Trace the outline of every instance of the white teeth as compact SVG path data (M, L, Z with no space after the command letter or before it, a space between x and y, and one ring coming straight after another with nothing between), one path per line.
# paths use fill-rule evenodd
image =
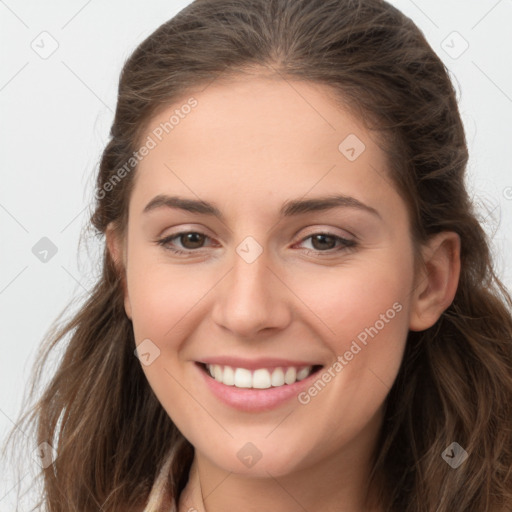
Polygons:
M296 381L296 377L297 373L295 368L291 367L288 367L286 371L284 378L286 384L292 384Z
M272 372L271 381L272 386L276 387L284 385L285 382L284 375L282 368L277 368Z
M251 371L247 369L241 368L236 368L234 375L234 386L241 388L248 388L252 387L252 378ZM217 381L223 382L222 375L220 379L216 378Z
M232 367L226 366L224 368L223 374L221 379L217 379L217 380L221 380L224 384L229 385L231 386L235 384L234 373L234 371Z
M252 379L252 387L260 389L263 389L271 387L271 377L269 371L265 369L259 369L254 372Z
M310 375L312 371L312 366L298 368L292 367L282 368L280 367L269 370L265 368L257 369L253 371L243 368L234 368L229 366L213 365L206 365L209 373L215 380L229 386L234 386L240 388L245 388L266 389L272 387L279 387L286 384L289 385L304 379Z
M298 381L302 380L308 376L309 374L310 373L308 368L302 368L301 370L297 371L297 373L296 377Z

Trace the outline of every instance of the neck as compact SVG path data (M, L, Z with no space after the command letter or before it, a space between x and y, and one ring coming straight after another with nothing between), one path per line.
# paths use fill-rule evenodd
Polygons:
M369 488L368 481L376 442L368 444L368 432L362 431L358 437L352 440L338 452L334 452L309 465L303 464L301 468L281 476L272 476L255 478L226 471L216 465L209 459L196 451L190 473L189 481L180 498L179 512L222 512L226 510L244 510L248 512L266 510L278 510L282 512L295 512L302 509L311 512L382 512L380 507L368 508L369 498L375 496L376 488ZM368 424L365 430L374 430L375 426Z

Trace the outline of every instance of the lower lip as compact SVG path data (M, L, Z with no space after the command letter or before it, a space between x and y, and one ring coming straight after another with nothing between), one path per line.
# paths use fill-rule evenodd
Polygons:
M273 387L264 389L244 388L240 388L226 385L217 381L209 375L199 363L195 363L206 384L215 396L225 404L242 411L251 412L260 412L274 409L285 403L297 395L306 388L317 378L318 374L321 369L313 373L306 378L289 385L288 384L278 387Z

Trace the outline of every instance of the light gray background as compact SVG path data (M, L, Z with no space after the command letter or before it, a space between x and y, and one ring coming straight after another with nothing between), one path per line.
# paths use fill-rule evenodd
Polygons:
M2 49L0 73L1 150L0 223L1 238L0 267L1 356L0 363L0 441L16 419L35 353L44 334L67 303L91 287L97 271L98 245L93 241L86 246L78 247L80 233L88 218L95 174L101 150L106 142L115 107L118 77L123 63L137 45L155 29L190 2L185 0L138 2L83 0L40 2L33 0L0 0L0 45ZM512 120L512 70L510 54L512 47L512 0L392 0L393 4L414 20L450 70L456 87L470 148L468 185L482 213L487 231L493 235L497 272L512 289L512 222L511 124ZM0 511L12 511L16 507L9 468L0 468ZM49 237L59 251L45 263L36 258L31 249L43 237ZM43 54L58 44L58 49L50 56ZM458 55L464 48L464 40L470 45L462 55Z

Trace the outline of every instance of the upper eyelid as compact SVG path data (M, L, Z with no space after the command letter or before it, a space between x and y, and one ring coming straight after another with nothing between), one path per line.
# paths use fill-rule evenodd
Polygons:
M328 227L323 227L320 225L313 225L305 228L303 227L295 231L293 235L294 239L301 230L308 230L308 233L301 238L315 234L328 234L342 238L348 238L344 235L334 231L339 230L343 230L348 236L357 240L358 237L353 233L347 229ZM204 235L210 238L215 238L215 235L210 235L211 231L207 228L203 227L196 228L188 227L178 229L180 230L164 236L159 236L159 239L166 238L188 233L196 233Z
M212 236L206 231L202 228L198 229L182 229L174 233L171 233L167 235L160 236L159 239L171 238L176 237L180 235L192 233L200 234L208 237L209 238L215 238L215 236ZM337 233L333 232L336 230L329 228L311 228L311 231L303 235L302 235L301 239L317 234L327 234L333 236L337 236L341 238L348 238L342 234ZM350 233L348 230L344 230L350 237L357 238L354 234ZM293 235L294 239L300 231L305 228L301 228L301 230L299 230Z
M338 237L344 239L350 239L356 241L358 237L346 229L341 230L346 233L346 235L338 233L336 233L337 229L342 229L340 228L324 228L314 226L310 228L306 228L307 232L300 237L300 241L316 234L326 234L332 236ZM298 233L302 231L302 228L294 234L294 239Z

